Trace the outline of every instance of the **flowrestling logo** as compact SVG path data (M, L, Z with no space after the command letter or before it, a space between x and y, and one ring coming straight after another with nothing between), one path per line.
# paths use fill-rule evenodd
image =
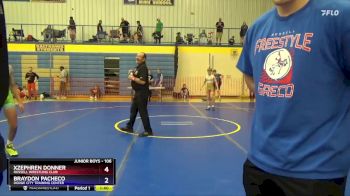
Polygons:
M322 16L337 16L341 13L340 12L339 10L321 10Z

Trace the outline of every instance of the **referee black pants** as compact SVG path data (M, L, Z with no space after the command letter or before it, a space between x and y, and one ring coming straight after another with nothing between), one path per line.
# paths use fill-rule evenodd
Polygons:
M247 196L269 196L273 195L284 196L341 196L345 195L346 177L343 178L331 179L314 180L293 178L274 175L266 172L260 169L248 160L244 164L243 178L243 182L246 193Z
M142 92L135 91L135 94L133 98L130 113L130 119L126 126L132 130L137 116L138 111L140 114L141 118L144 128L145 131L151 133L152 133L152 130L150 124L148 112L147 107L149 95L149 92Z

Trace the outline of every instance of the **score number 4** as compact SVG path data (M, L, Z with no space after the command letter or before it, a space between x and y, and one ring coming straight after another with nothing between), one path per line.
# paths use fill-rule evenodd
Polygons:
M104 178L104 183L107 184L109 183L109 178L107 177ZM104 170L106 173L110 173L108 172L110 171L108 166L107 167L106 166Z

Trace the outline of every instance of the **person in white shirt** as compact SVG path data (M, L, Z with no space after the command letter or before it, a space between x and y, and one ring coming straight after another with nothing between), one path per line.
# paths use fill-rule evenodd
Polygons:
M63 66L60 66L60 73L58 77L59 77L60 81L60 85L58 99L66 99L67 93L67 89L66 91L68 79L68 73L64 68Z

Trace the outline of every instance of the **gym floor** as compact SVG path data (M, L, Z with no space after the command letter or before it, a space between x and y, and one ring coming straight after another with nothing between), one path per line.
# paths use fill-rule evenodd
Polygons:
M52 195L245 195L242 183L242 165L245 160L249 146L250 129L254 107L254 102L242 102L218 103L215 111L205 111L205 102L199 103L166 103L152 102L149 106L150 118L155 137L141 138L120 131L119 127L125 126L129 116L130 102L59 102L44 101L27 103L25 113L19 115L19 127L15 143L21 158L115 158L117 163L116 170L116 186L113 192L51 192ZM0 195L47 195L49 192L9 192L6 178L0 188ZM1 133L6 139L7 133L7 124L2 113L0 119L0 127ZM137 119L134 128L137 132L143 131L141 119Z

